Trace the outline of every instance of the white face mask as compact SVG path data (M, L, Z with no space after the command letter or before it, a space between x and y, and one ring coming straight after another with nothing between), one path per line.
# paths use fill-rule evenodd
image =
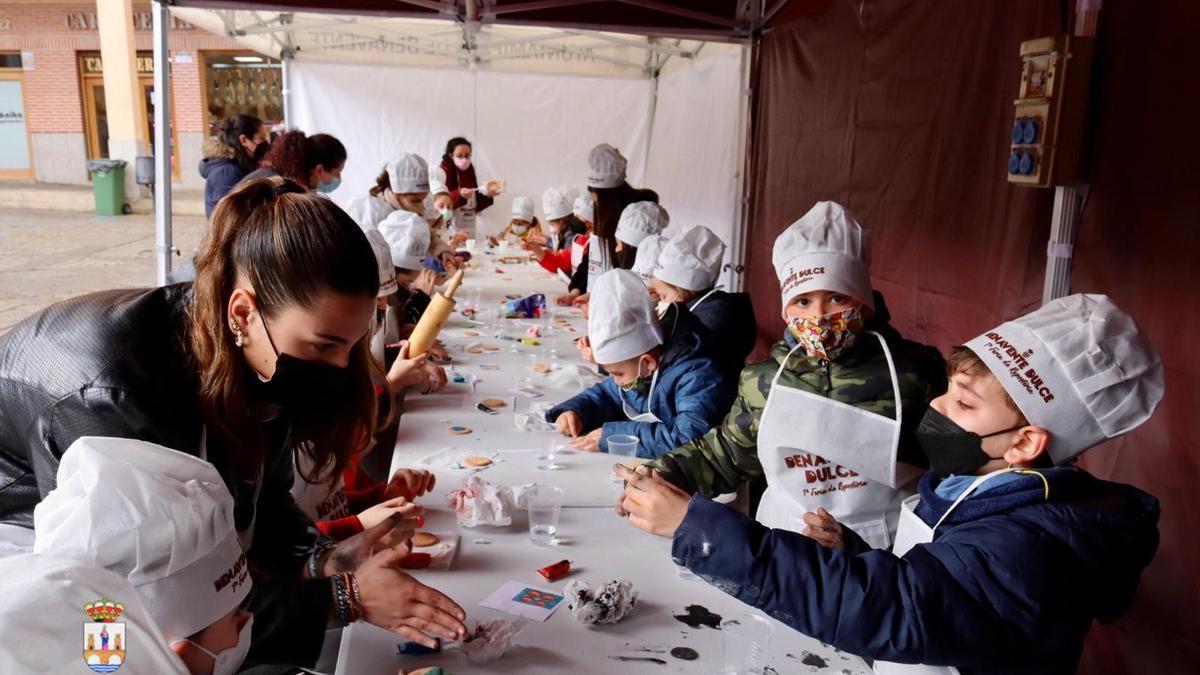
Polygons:
M251 646L251 632L253 621L253 616L251 616L240 631L237 644L220 652L215 654L202 646L190 640L180 640L189 642L198 649L214 659L212 675L234 675L245 659Z
M525 225L514 225L512 228L512 233L519 237L525 234L529 228Z
M662 318L673 303L669 300L665 299L658 300L656 307L656 312L659 317Z

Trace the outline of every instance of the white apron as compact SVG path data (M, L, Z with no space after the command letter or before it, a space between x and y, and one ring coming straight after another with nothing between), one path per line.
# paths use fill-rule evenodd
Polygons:
M589 240L589 236L577 236L572 239L570 261L572 275L577 270L582 261Z
M976 478L971 484L951 505L931 528L915 512L915 508L919 501L919 495L913 495L903 500L899 515L898 527L892 551L897 557L902 557L916 545L932 543L936 529L960 503L970 496L978 487L991 478L1018 470L1010 468L996 471ZM874 665L875 673L883 675L957 675L957 668L945 666L934 666L919 664L900 664L877 660Z
M384 349L386 345L394 344L400 341L398 316L396 308L389 304L385 312L383 329L373 333L370 340L370 351L380 365L386 367Z
M609 251L604 239L591 235L588 256L588 290L594 287L596 280L603 274L612 269L612 262L609 258Z
M343 476L339 475L333 479L314 484L306 481L303 474L312 470L312 461L305 453L294 453L295 477L291 491L292 497L303 512L314 522L319 522L341 518L351 515L348 501L345 493Z
M464 201L463 205L453 210L453 232L462 231L468 232L470 239L476 239L476 193L472 192L470 196Z
M648 423L659 423L662 421L658 417L651 412L650 408L660 369L656 369L653 374L651 382L646 399L647 401L647 409L644 413L639 413L634 409L632 409L626 400L620 388L618 386L618 393L621 400L623 412L630 421Z
M800 532L804 529L803 514L823 507L838 521L854 530L873 548L889 548L901 501L913 491L906 488L923 470L897 461L896 457L902 419L902 405L894 361L885 340L878 333L867 331L879 340L887 360L896 404L896 420L815 394L778 384L779 377L795 349L787 355L776 374L761 417L758 435L758 453L768 484L755 518L768 527Z

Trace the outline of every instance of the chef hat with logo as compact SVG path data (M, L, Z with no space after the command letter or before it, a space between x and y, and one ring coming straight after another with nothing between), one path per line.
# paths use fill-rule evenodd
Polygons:
M147 610L170 643L194 635L239 607L250 591L251 580L234 521L233 500L221 476L211 464L196 457L143 441L102 437L81 437L68 448L58 469L57 486L34 508L35 553L78 560L125 576L134 587Z
M404 270L420 270L424 259L430 249L431 233L427 222L420 215L401 209L392 212L379 224L379 231L389 246L394 266Z
M660 234L669 224L669 215L666 210L657 203L652 201L643 201L629 204L621 213L615 232L616 239L630 246L639 246L642 240L647 236Z
M386 167L392 192L400 194L430 193L430 178L428 164L421 156L412 153L408 153L397 159L389 162Z
M572 203L560 189L551 187L545 190L542 197L542 204L543 212L547 220L556 220L564 218L572 214Z
M429 191L431 195L436 196L440 194L448 194L449 190L446 184L446 177L445 172L440 165L435 165L428 168L429 182Z
M798 295L813 291L831 291L844 294L861 302L869 309L874 310L873 294L869 272L869 255L866 232L853 216L838 203L825 201L817 203L801 218L788 227L776 240L773 253L773 263L779 279L783 308Z
M513 199L511 207L512 218L521 220L532 223L534 216L534 206L532 201L529 197L519 196Z
M389 246L381 233L376 230L367 230L366 235L375 255L379 277L379 290L376 297L385 297L397 292L398 288L395 278L394 265Z
M664 335L656 312L654 303L639 276L629 270L615 269L601 275L590 292L588 335L596 362L602 365L617 363L640 356L663 343Z
M80 656L87 643L83 635L95 635L105 628L112 635L108 648L116 651L116 636L122 635L121 649L126 651L128 665L120 672L187 675L189 671L168 646L168 642L130 582L123 576L75 559L28 553L0 559L0 624L3 628L4 673L71 673L83 671L82 659L89 658L99 660L99 655ZM113 622L96 622L85 607L101 618L115 617ZM186 604L186 598L178 598L179 604ZM103 646L96 636L96 648Z
M673 238L664 247L659 256L654 274L661 280L676 287L692 291L697 291L710 288L715 284L720 273L722 261L726 247L719 237L706 227L696 226Z
M637 248L637 252L631 271L638 274L647 288L652 287L652 281L660 253L669 240L661 235L648 235Z
M573 207L573 214L582 221L594 224L594 201L589 192L583 192L574 200Z
M618 187L625 182L627 161L616 148L608 144L602 144L595 146L588 154L588 174L587 187L601 189Z
M1160 358L1129 316L1104 295L1076 294L1050 302L1025 316L1003 324L965 344L980 357L1030 423L1046 428L1052 437L1047 452L1056 465L1067 464L1086 449L1136 428L1151 416L1164 393L1163 367Z

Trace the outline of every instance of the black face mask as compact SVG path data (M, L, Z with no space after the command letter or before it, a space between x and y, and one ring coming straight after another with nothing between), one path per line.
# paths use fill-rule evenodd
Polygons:
M256 145L252 158L256 165L262 160L270 149L271 145L270 141L263 141Z
M271 379L261 383L264 397L269 401L285 409L319 408L328 404L344 391L349 378L349 369L322 362L305 360L278 351L264 321L263 326L271 346L277 357L275 371Z
M1018 429L1020 425L983 436L966 430L930 406L914 433L922 450L928 459L930 469L938 478L945 478L952 474L959 475L972 475L988 462L994 459L985 453L982 448L983 439Z

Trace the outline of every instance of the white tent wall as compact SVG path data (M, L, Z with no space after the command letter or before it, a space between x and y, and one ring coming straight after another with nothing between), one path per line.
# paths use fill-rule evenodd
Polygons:
M567 184L583 188L588 150L603 141L617 146L630 159L629 181L636 186L642 183L650 125L652 83L649 79L511 73L480 70L312 62L298 60L292 64L291 85L296 127L308 133L327 132L344 142L349 156L343 175L343 185L331 195L343 207L356 196L366 193L385 162L403 152L417 152L433 163L439 162L447 139L461 134L473 142L476 172L480 180L504 178L508 188L492 208L480 214L481 231L495 235L508 223L512 198L523 195L533 198L540 216L541 194L546 187Z
M660 74L657 89L656 105L645 184L658 192L671 217L671 225L666 234L675 235L695 225L704 225L720 237L727 246L725 262L730 262L739 228L737 203L742 164L739 121L742 105L741 82L743 46L711 43L694 59L672 59ZM732 289L733 272L723 271L720 283Z

